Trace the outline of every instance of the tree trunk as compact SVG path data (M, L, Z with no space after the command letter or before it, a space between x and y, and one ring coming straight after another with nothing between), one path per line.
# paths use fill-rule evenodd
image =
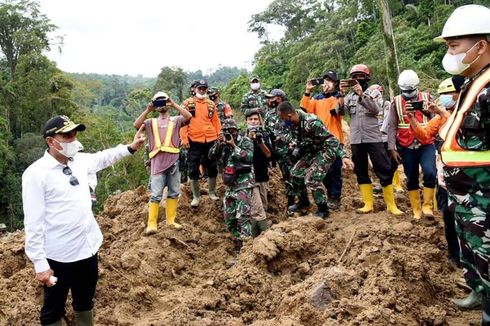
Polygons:
M386 48L387 74L389 92L390 98L392 98L397 87L397 77L400 72L398 61L395 39L393 34L392 19L391 12L387 0L377 0L378 6L383 18L383 31Z

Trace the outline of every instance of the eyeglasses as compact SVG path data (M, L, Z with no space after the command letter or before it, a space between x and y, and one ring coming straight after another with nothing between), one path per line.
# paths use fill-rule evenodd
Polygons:
M72 174L72 170L67 166L62 169L63 174L70 176L70 181L69 179L70 185L74 186L79 185L79 183L78 179L74 176Z

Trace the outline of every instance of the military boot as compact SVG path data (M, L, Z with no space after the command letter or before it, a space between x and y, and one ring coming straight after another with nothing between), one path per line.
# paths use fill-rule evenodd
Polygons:
M243 243L241 239L235 238L234 241L233 257L232 258L229 262L230 267L234 266L237 262L238 258L238 256L240 253Z
M209 177L208 182L208 194L209 198L213 201L215 201L219 200L219 198L216 193L216 177L213 178Z
M490 298L488 297L483 296L482 299L482 305L483 309L482 314L482 326L490 326Z
M329 212L328 207L326 203L322 203L324 204L320 204L316 205L318 206L317 213L316 211L315 216L319 217L323 219L325 219L329 217Z

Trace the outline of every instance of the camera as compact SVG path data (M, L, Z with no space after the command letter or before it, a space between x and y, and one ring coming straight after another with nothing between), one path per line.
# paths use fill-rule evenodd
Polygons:
M357 80L353 79L343 79L345 80L340 80L340 84L341 83L347 84L347 87L352 87L356 85L358 83Z
M302 148L298 146L294 148L291 154L294 159L299 159L302 154Z
M324 82L324 78L314 78L316 79L312 79L311 78L310 83L314 86L322 85Z
M158 100L153 100L152 103L154 108L161 107L167 106L166 105L166 99L156 99Z
M407 104L411 104L411 105L414 110L417 110L422 111L424 108L423 101L409 101L411 102L407 102Z
M224 132L224 139L227 141L231 141L233 137L232 138L232 134L228 132Z

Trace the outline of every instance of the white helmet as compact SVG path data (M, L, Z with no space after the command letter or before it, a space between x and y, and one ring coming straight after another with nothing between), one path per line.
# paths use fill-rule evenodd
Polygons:
M157 99L158 98L164 98L165 100L168 99L169 96L164 92L163 91L159 91L156 93L155 94L152 99L153 101Z
M435 38L434 41L443 43L446 38L470 35L486 35L490 34L490 9L482 5L470 4L472 5L467 5L456 8L449 18L447 20L445 24L441 35Z
M398 81L398 85L401 90L412 90L416 89L420 81L418 76L415 71L411 70L403 70L399 76Z

